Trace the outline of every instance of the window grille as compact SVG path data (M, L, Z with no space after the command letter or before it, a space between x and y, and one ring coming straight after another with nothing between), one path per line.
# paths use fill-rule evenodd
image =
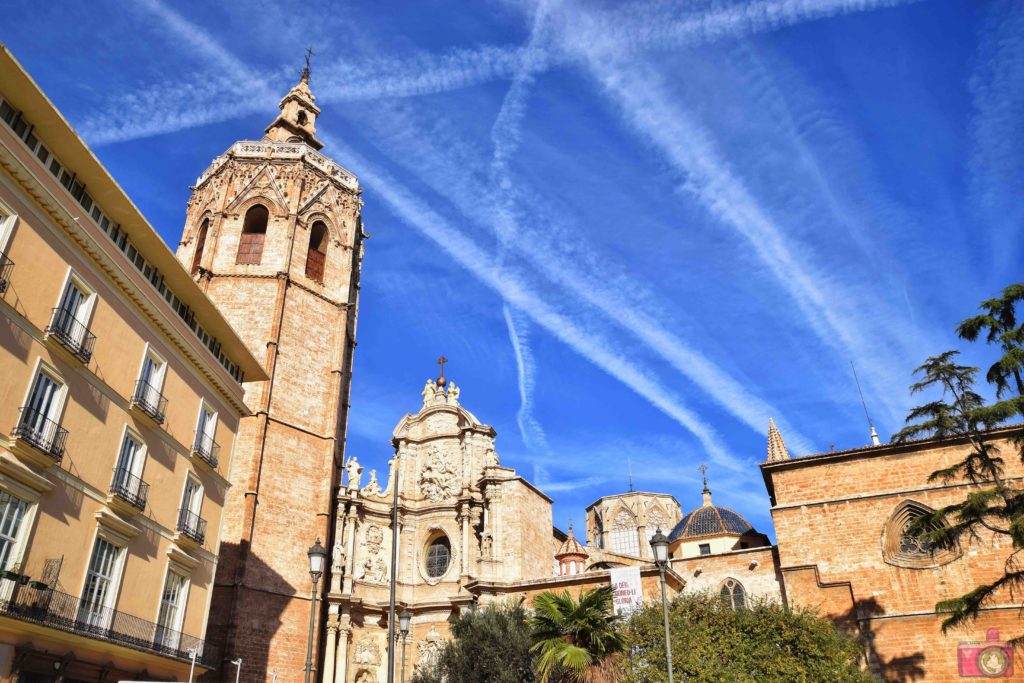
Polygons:
M426 561L426 571L428 576L432 578L437 578L443 576L449 568L451 557L451 549L450 542L447 537L441 537L436 540L428 547Z

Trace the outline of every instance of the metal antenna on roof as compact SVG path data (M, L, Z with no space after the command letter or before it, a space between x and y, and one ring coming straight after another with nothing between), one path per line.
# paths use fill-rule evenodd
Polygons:
M634 492L633 478L631 466L631 457L627 454L627 458L628 480L629 492Z
M862 390L856 370L854 362L851 360L850 362L854 377L861 401L870 430L871 442L873 446L880 445L880 440L876 430L870 417L868 411Z

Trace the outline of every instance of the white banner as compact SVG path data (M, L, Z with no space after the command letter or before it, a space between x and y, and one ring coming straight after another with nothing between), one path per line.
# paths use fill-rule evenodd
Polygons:
M640 567L624 567L622 568L614 568L610 570L610 578L613 591L614 610L615 614L628 616L642 605L643 600L641 582Z

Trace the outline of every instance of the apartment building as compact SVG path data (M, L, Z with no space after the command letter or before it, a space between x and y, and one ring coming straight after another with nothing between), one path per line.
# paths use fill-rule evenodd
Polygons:
M223 655L204 645L231 456L240 419L248 414L242 383L267 379L262 367L127 196L10 53L0 45L0 680L14 683L139 680L188 680L194 657L197 675L217 665Z

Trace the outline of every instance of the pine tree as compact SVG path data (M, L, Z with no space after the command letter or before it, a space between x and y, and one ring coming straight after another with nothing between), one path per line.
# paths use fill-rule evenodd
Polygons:
M914 371L922 378L911 386L911 393L940 389L942 398L913 409L907 417L908 425L894 436L895 442L921 436L964 439L970 448L963 460L931 474L928 481L942 483L967 482L971 485L964 500L941 508L916 520L909 531L923 536L938 548L955 549L963 544L980 541L986 533L1009 537L1012 547L999 578L958 597L937 602L936 610L947 615L942 624L943 632L975 619L980 609L995 600L997 594L1024 588L1024 489L1004 481L1005 460L987 431L1013 417L1024 414L1024 325L1017 324L1016 305L1024 301L1024 282L1006 287L1000 297L981 302L983 313L961 322L956 331L964 340L975 341L984 333L988 343L999 346L1003 355L987 370L986 379L996 388L996 401L988 405L975 389L978 368L957 364L958 351L949 351L930 358ZM1013 457L1024 457L1024 442L1018 439L1012 442L1018 450Z

